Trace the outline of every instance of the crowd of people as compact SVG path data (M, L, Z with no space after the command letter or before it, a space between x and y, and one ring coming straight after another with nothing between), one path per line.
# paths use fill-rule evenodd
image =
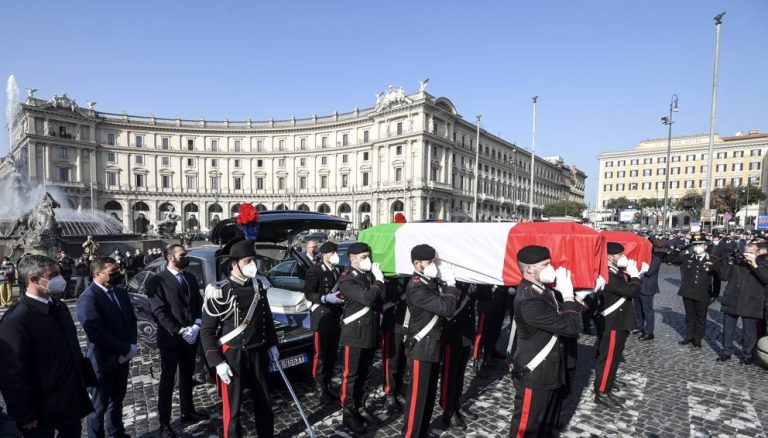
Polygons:
M734 354L733 341L737 319L741 319L745 332L739 359L744 366L754 362L755 344L764 324L768 275L768 241L754 235L742 244L732 235L647 236L654 248L650 264L629 259L620 242L607 242L608 278L597 277L593 289L575 291L569 270L553 266L551 249L531 244L516 252L521 284L505 286L457 282L453 267L439 258L434 248L423 244L411 248L412 276L385 277L367 244L358 241L348 246L349 266L341 270L338 244L309 241L304 254L311 265L306 275L304 294L310 303L314 353L311 369L317 399L324 406L340 406L342 427L353 434L364 434L377 422L363 409L376 355L380 351L384 407L390 415L403 415L403 437L426 437L436 402L441 405L443 429L467 430L467 421L479 418L463 398L465 371L471 359L482 380L501 370L511 373L515 394L509 436L555 436L568 424L561 407L573 394L579 330L590 331L595 323L597 353L592 391L597 408L617 412L625 408L619 372L627 339L633 334L650 343L654 338L653 296L659 293L658 276L662 263L680 264L681 278L679 292L685 307L686 335L679 344L701 349L709 306L719 297L723 314L722 348L716 360L725 362ZM84 243L85 254L73 263L64 252L57 259L33 255L23 257L13 273L27 289L0 322L0 386L10 417L22 436L80 436L84 416L89 437L127 436L121 416L130 363L138 354L136 316L123 284L126 271L151 258L138 252L102 257ZM241 418L244 390L249 389L258 437L274 436L274 423L269 394L269 365L279 366L280 353L269 302L269 281L258 273L254 242L243 240L227 247L228 278L199 294L194 276L184 271L189 262L184 245L172 244L162 252L168 267L148 281L147 292L156 321L161 374L156 396L161 438L178 435L171 425L173 391L178 384L181 422L188 423L209 418L195 409L192 392L195 356L199 343L214 374L222 405L223 436L243 437ZM79 350L74 322L62 300L69 283L66 274L82 277L85 272L90 279L76 304L76 316L89 341L85 355ZM506 351L497 351L504 319L509 313L512 323ZM341 377L340 388L333 385L334 377ZM339 362L342 374L334 375Z

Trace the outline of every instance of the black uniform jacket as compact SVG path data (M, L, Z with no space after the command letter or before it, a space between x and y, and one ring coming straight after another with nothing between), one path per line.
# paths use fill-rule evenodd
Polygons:
M193 274L182 271L184 283L179 282L178 278L167 269L163 269L159 274L151 277L147 283L147 295L151 304L153 317L157 323L157 343L159 348L188 345L179 332L182 328L192 326L197 319L202 319L202 312L203 298L199 291L197 281Z
M406 287L411 277L404 277L389 278L385 280L385 285L388 301L381 306L381 330L396 333L400 333L404 322L407 306L406 299Z
M531 372L526 371L520 382L524 387L540 390L555 390L565 384L566 360L562 337L577 337L582 312L585 307L574 301L568 301L558 304L554 292L545 286L536 285L527 280L523 280L517 289L514 305L514 316L517 327L517 346L512 359L516 370L523 370L537 354L545 348L553 334L558 336L557 344L541 363Z
M376 311L376 307L384 303L387 298L383 282L373 279L372 274L360 271L355 268L351 268L343 273L339 281L339 287L345 299L342 321L341 343L346 346L361 348L374 348L378 342L379 315ZM369 309L365 314L348 324L343 324L343 319L355 314L365 308Z
M457 283L457 287L463 292L462 297L458 304L453 317L445 320L443 323L443 329L442 336L443 344L459 345L465 347L472 346L476 332L476 308L478 308L480 303L487 302L491 299L492 293L492 288L468 283ZM502 309L506 310L506 303L505 303Z
M754 269L748 266L743 262L737 262L733 264L724 263L721 268L721 277L728 282L721 299L721 312L733 315L760 319L764 318L764 308L766 300L766 289L763 281L768 280L766 273L768 269L768 260L762 256L757 259L758 268Z
M660 267L662 262L661 258L657 253L653 253L650 265L649 266L649 270L641 275L642 284L641 295L652 295L660 293L658 282L658 276Z
M321 303L321 297L332 292L340 276L338 267L329 267L321 261L320 264L312 267L307 272L304 291L306 299L318 306L311 312L311 328L313 331L328 332L338 332L340 329L340 318L343 311L343 304Z
M697 301L709 301L711 297L713 276L712 274L713 264L708 254L704 252L701 256L694 254L681 254L679 258L681 273L681 285L678 293L681 297L691 299Z
M506 287L494 285L476 285L477 295L482 297L477 304L478 310L484 313L490 314L505 315L507 307L506 301L508 295L508 291Z
M218 343L218 339L230 332L240 325L246 317L247 313L256 293L252 278L244 282L236 277L231 276L222 286L222 298L218 302L227 302L230 298L234 300L237 311L224 319L220 316L213 316L204 311L200 335L206 358L209 366L214 367L224 361L225 357ZM229 348L254 349L277 346L278 342L272 314L267 297L267 292L259 281L257 283L259 296L256 309L247 328L238 336L226 343ZM206 304L212 312L219 313L226 310L229 305L219 305L211 301Z
M635 321L634 310L632 299L639 297L642 285L640 279L634 278L628 279L622 271L609 268L609 279L604 289L601 294L601 302L598 308L598 313L604 322L604 330L631 330L635 328ZM622 298L626 299L622 305L607 316L602 316L602 312L609 308Z
M407 332L406 351L408 358L427 362L440 362L441 344L442 318L451 318L454 314L462 294L460 290L435 279L429 279L415 272L406 289L406 298L410 318ZM442 317L420 341L416 341L415 336L430 323L434 315Z
M60 426L79 420L93 410L84 382L84 363L74 322L66 305L54 299L55 308L23 295L19 302L15 304L4 314L0 327L0 385L9 415L15 419L18 425L25 425L37 419L39 429Z

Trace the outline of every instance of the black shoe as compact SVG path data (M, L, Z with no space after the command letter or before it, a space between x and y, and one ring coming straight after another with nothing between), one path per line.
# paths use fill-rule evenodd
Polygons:
M639 337L639 339L643 341L647 341L655 339L653 334L646 334Z
M702 344L700 340L696 341L693 341L692 346L695 348L702 348Z
M693 342L693 340L691 339L686 339L678 342L679 345L683 345L692 344Z
M395 413L402 413L403 411L402 406L397 398L394 394L387 394L385 400L384 408L386 412Z
M597 406L605 408L612 410L617 410L621 408L621 405L607 396L596 391L594 401Z
M168 424L165 424L160 426L158 430L158 436L161 438L175 438L178 436Z
M343 415L342 424L348 429L355 434L362 434L366 432L366 428L363 422L356 417L350 409L344 408L343 411Z
M360 409L359 407L355 407L351 409L351 411L352 415L361 423L362 423L364 427L368 427L368 422L366 418L361 414Z
M450 412L445 412L442 417L442 424L446 430L448 428L453 428L462 430L466 430L467 426L462 417L458 413Z
M182 414L181 418L181 422L185 424L189 424L196 423L203 421L209 420L209 416L203 413L196 411L186 414Z
M467 419L471 421L476 421L479 417L477 413L473 412L468 408L470 407L461 407L456 413L456 414L461 416L465 420Z
M327 393L331 398L338 400L340 396L338 391L335 389L330 381L326 382L325 382L324 386Z
M740 358L739 363L743 365L750 365L753 363L753 359L751 358Z
M719 354L718 358L715 360L718 362L722 362L730 360L731 356L729 355L723 354Z

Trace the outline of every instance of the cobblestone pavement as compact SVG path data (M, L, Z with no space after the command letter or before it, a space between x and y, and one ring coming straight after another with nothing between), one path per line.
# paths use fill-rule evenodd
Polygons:
M724 364L714 362L720 343L721 316L718 302L711 307L704 348L697 350L676 345L685 329L682 302L676 294L679 277L678 267L663 265L660 277L661 294L656 296L656 340L641 343L633 335L628 342L618 377L626 384L621 393L626 400L626 409L616 414L598 409L593 403L591 386L595 353L594 336L581 336L579 340L579 361L574 395L563 409L570 420L563 437L616 436L639 437L707 437L722 436L765 437L764 427L768 422L768 372L755 366L741 366L734 359ZM507 435L513 406L513 392L510 378L500 372L492 379L480 380L469 364L466 373L465 404L481 416L470 424L467 431L441 430L439 419L441 412L439 405L435 407L431 432L433 436L456 437L491 437ZM123 415L128 432L134 437L151 437L157 428L156 393L159 375L159 355L145 349L133 363ZM312 383L307 369L289 369L288 375L318 436L327 437L353 436L341 426L341 414L336 406L322 408L315 400ZM191 425L172 424L184 436L212 437L221 435L221 405L213 385L198 385L194 392L196 408L210 415L210 420ZM276 434L281 437L307 436L303 423L279 375L273 378L273 404ZM377 388L371 395L367 408L380 424L368 428L375 431L365 436L388 437L401 435L402 415L388 416L380 409L383 395L380 388L381 371L377 363L370 386ZM250 436L255 436L253 417L245 414L243 424ZM178 417L178 398L174 398L174 417ZM506 324L499 348L509 330ZM251 412L250 404L246 404L245 412Z

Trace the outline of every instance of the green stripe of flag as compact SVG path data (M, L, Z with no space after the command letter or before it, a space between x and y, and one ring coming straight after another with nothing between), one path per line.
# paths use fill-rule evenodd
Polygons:
M371 257L373 262L380 264L382 272L387 276L392 276L396 275L395 245L395 234L399 228L406 224L382 224L367 229L360 232L358 236L358 241L366 243L371 247L372 251Z

